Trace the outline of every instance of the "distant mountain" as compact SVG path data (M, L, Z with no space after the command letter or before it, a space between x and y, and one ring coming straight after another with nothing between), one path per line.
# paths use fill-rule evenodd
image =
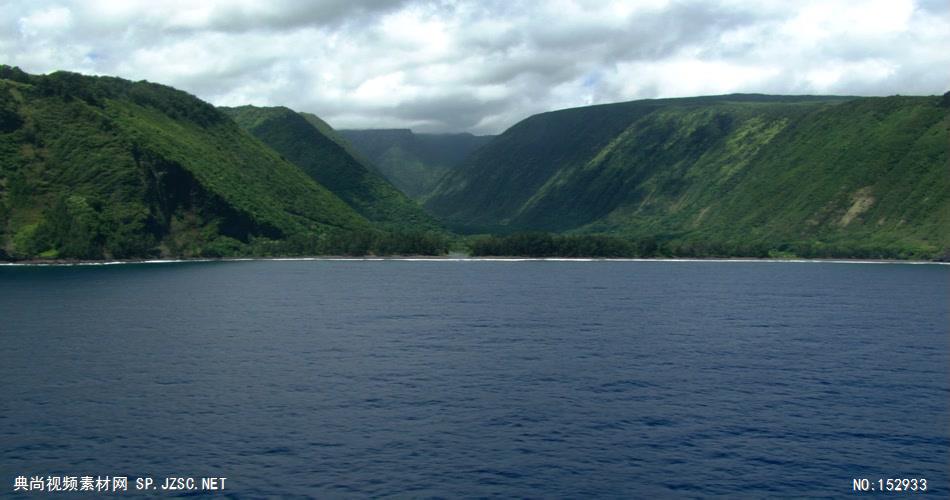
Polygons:
M450 244L440 224L375 171L372 162L406 192L426 200L426 208L457 231L517 235L459 239L478 255L693 255L843 257L950 258L950 96L878 98L742 95L636 101L556 111L529 117L497 137L414 134L409 130L335 131L318 117L282 108L240 107L221 111L191 95L163 85L62 72L38 77L0 64L0 259L85 259L254 255L443 253Z
M366 218L383 228L401 230L436 230L440 225L416 203L408 198L374 170L349 153L346 145L330 126L314 115L306 116L284 107L265 107L243 106L232 108L219 108L234 119L239 125L300 168L320 184L326 187Z
M10 66L0 66L0 258L120 258L158 256L230 255L257 242L282 240L295 235L318 236L334 230L370 231L370 223L322 185L239 128L231 119L211 106L186 93L163 85L59 72L44 76L30 75Z
M343 135L315 114L306 112L298 112L298 114L308 121L312 125L325 136L330 139L348 152L352 156L365 166L370 169L378 172L374 165L358 150L351 145Z
M476 136L468 133L454 134L417 134L408 129L387 129L345 130L337 131L362 156L366 158L388 179L403 192L415 199L421 199L426 196L442 176L462 162L473 151L490 141L495 136Z
M520 122L477 151L441 181L425 205L451 227L466 232L508 232L530 230L583 233L604 233L671 243L691 253L754 255L764 249L810 256L822 255L928 257L947 255L950 248L950 180L948 156L950 120L947 97L904 97L866 98L731 95L715 97L647 100L563 110L535 115Z

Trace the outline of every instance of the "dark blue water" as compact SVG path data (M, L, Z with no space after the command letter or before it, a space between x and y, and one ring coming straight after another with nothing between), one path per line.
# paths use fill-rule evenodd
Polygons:
M806 263L305 261L209 263L42 268L0 268L0 479L0 496L12 495L16 476L226 477L225 493L235 496L398 497L693 497L850 496L853 478L927 478L931 498L947 498L950 462L950 266Z

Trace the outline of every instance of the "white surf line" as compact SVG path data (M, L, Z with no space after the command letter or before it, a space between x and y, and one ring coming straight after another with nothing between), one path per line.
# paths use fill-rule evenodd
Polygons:
M85 266L104 266L127 265L156 264L167 264L197 262L215 262L219 259L155 259L153 260L131 261L109 261L95 262L91 261L75 262L49 262L29 263L7 262L0 263L0 266L19 267L62 267ZM253 259L244 259L247 260L255 260Z

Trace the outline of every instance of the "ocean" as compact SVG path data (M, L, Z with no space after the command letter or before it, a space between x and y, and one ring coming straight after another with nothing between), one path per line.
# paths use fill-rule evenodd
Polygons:
M133 264L109 266L0 266L0 381L0 496L47 495L80 496L89 483L119 497L215 494L233 497L489 497L571 498L842 497L901 478L936 499L950 494L950 266L854 263L468 260L294 260ZM75 485L77 494L54 488Z

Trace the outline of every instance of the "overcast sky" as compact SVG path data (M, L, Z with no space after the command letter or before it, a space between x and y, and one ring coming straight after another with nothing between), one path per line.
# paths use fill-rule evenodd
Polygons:
M132 0L25 0L0 2L0 63L16 65L31 73L45 73L61 69L163 83L183 89L217 105L281 105L318 114L337 128L409 127L417 131L497 133L532 114L553 109L645 98L748 92L791 94L908 95L941 94L950 89L950 0L774 0L677 1L673 0L456 1Z

